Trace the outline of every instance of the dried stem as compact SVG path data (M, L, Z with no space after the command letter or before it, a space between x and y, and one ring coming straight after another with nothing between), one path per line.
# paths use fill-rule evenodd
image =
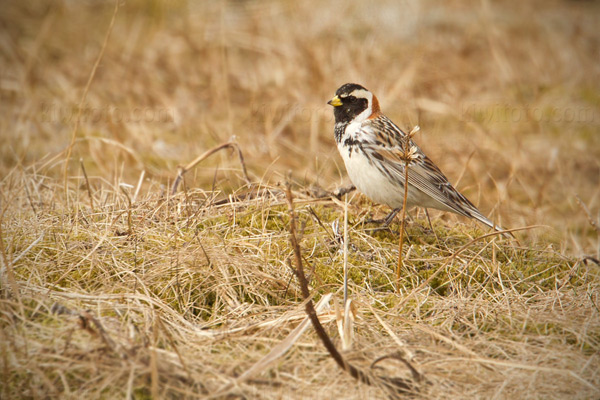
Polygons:
M288 212L290 216L290 242L293 250L296 267L296 275L299 281L303 298L306 303L305 309L313 325L317 334L329 353L341 369L347 372L355 379L369 385L380 385L387 390L391 397L396 398L400 392L412 389L410 385L402 379L395 379L371 376L350 364L346 361L337 349L321 324L311 299L308 286L308 282L304 273L301 250L297 240L296 231L296 217L293 204L293 196L291 190L290 180L288 179L286 183L286 197L288 204Z
M347 196L345 196L344 203L344 227L343 242L344 240L343 247L343 257L344 279L344 309L346 305L348 300L348 201Z
M84 103L100 62L103 57L106 48L115 23L117 13L118 13L120 0L115 0L115 8L101 48L89 76L81 99L79 104L70 142L67 148L63 173L64 173L64 191L68 205L67 185L68 167L69 161L75 142Z
M578 195L575 195L576 200L579 206L586 215L589 223L596 231L599 235L600 233L600 227L596 221L594 219L591 214L591 213L588 208Z
M404 240L405 226L407 203L409 180L409 168L412 161L416 156L416 152L411 147L411 138L420 130L420 126L415 126L409 133L402 138L402 151L401 158L404 162L404 191L401 221L399 244L399 250L398 261L396 269L396 289L398 293L400 289L400 277L401 269L404 264L403 256L402 256Z
M239 160L242 167L245 182L249 185L251 181L248 175L243 155L241 150L238 144L234 141L230 141L216 146L210 149L204 153L199 156L191 162L185 166L179 168L178 174L173 185L171 193L173 196L177 191L178 187L182 180L185 173L186 173L193 168L199 163L213 154L223 149L228 148L233 148L237 150Z
M91 186L89 180L83 161L83 159L80 159L80 165L85 179L86 187L88 194L90 203L91 213L95 209L94 204L94 202L91 190Z
M126 186L122 184L122 185L119 186L122 192L125 196L127 200L128 204L127 212L127 216L128 230L127 234L130 235L133 233L132 211L132 208L133 204L131 198L126 190Z
M296 231L296 217L293 204L293 196L291 190L291 185L288 179L286 183L286 197L288 204L288 210L290 217L290 241L294 254L296 269L295 271L301 287L302 295L306 303L305 309L311 320L317 334L330 354L339 366L344 370L348 372L356 379L366 383L370 383L370 378L361 371L346 362L333 343L331 339L325 331L319 320L313 305L308 287L308 283L304 272L301 251L297 240Z
M399 244L399 250L398 261L396 271L396 289L398 293L400 289L400 279L401 269L403 266L403 258L402 254L403 250L404 238L405 225L406 217L406 208L408 192L408 180L409 162L407 159L405 162L405 180L404 191L403 204L401 218L401 222Z

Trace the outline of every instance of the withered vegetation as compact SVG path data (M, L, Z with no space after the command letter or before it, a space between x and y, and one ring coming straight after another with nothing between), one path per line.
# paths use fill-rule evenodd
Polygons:
M600 35L596 26L600 4L580 1L484 2L297 2L287 1L171 2L131 0L115 6L113 2L15 2L3 5L0 15L1 104L0 111L0 398L380 398L394 394L364 378L358 381L338 367L307 321L290 232L290 210L284 191L289 180L295 215L294 235L321 325L339 350L345 246L354 321L350 348L341 352L344 360L362 373L392 382L409 382L402 395L418 398L597 398L600 394L600 233ZM398 286L397 275L399 221L384 231L367 222L390 211L353 192L338 199L330 193L348 183L333 137L333 116L325 101L345 82L361 83L378 95L383 111L403 128L422 127L415 139L464 194L497 223L508 228L531 227L514 233L519 242L492 234L476 222L433 211L431 228L422 210L409 210ZM348 201L348 242L343 246L344 202ZM173 193L174 182L183 165L189 166ZM224 143L234 143L210 154L206 152Z

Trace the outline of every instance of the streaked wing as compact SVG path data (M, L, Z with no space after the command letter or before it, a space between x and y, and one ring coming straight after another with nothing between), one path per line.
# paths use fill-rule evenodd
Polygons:
M493 227L491 221L484 217L472 203L452 186L446 177L441 171L422 151L411 139L411 146L417 147L417 159L412 162L409 171L409 185L425 194L446 207L459 214L475 218ZM402 139L406 134L386 117L380 116L364 127L365 131L365 136L373 139L363 144L363 148L371 157L386 161L382 166L390 179L404 184L404 162L402 158Z

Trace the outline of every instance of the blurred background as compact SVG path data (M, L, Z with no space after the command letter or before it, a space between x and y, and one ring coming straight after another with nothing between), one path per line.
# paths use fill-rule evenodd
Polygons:
M326 102L341 84L355 81L377 94L384 112L402 128L422 126L416 140L459 189L486 213L508 227L542 224L552 227L529 232L530 240L543 240L575 254L598 254L597 234L574 196L578 195L596 219L600 212L600 3L595 1L379 1L241 1L205 2L128 0L120 2L113 29L82 108L78 109L87 81L104 42L115 7L114 1L66 1L4 2L0 16L0 172L3 177L20 168L54 178L61 177L65 148L69 145L77 116L81 110L69 172L74 185L81 174L78 161L82 158L94 187L134 184L145 170L145 190L152 191L172 182L178 168L210 148L235 137L243 151L251 177L266 184L276 183L291 169L298 183L333 189L348 182L333 139L333 115ZM223 152L209 158L186 176L187 187L213 188L229 193L244 185L240 165L233 153Z

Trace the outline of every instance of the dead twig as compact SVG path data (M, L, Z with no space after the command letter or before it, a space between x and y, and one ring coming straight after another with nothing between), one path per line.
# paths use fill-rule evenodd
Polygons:
M578 195L575 195L575 198L579 206L586 215L589 223L596 231L599 235L600 233L600 227L596 221L592 217L591 213L585 204Z
M171 194L174 195L177 191L177 189L183 178L184 174L193 168L199 163L213 154L223 149L228 148L232 148L237 150L238 157L240 161L242 168L245 182L249 185L252 183L248 175L243 155L241 149L237 143L233 141L231 141L216 146L210 149L199 156L191 162L185 166L179 166L178 170L178 174L173 185Z
M125 196L127 200L128 204L127 211L127 216L128 230L127 234L129 235L133 234L132 208L133 204L130 196L126 189L127 188L132 188L132 186L131 185L123 184L123 183L119 185L120 189Z
M420 372L419 372L404 358L400 352L396 352L389 355L385 355L378 358L370 364L372 369L380 362L387 359L393 359L397 360L401 362L410 370L414 380L418 382L422 380L423 377Z
M305 310L309 317L318 336L331 356L338 365L341 368L348 373L355 379L368 385L379 386L386 390L391 398L397 398L403 392L409 391L413 388L409 383L402 379L372 376L355 367L344 359L321 324L311 299L308 286L308 282L304 273L301 250L296 235L296 215L294 209L290 180L289 178L286 182L286 197L288 204L288 212L290 216L289 239L293 250L296 268L295 272L301 287L302 295L306 303Z
M416 147L411 145L411 139L421 128L417 125L406 135L402 139L402 149L400 157L404 162L404 170L405 174L404 178L404 193L402 211L400 232L398 261L396 271L396 289L398 293L400 289L400 274L402 266L404 265L402 255L405 227L406 214L409 179L409 168L412 161L418 157L418 152Z
M91 186L89 180L83 161L83 159L80 159L80 165L85 179L86 187L88 193L90 204L91 212L93 212L95 208L94 206L94 202L93 197L91 190Z
M67 148L63 173L64 173L64 190L66 198L68 204L67 188L68 166L71 153L76 141L76 137L82 112L84 107L83 106L93 80L96 74L97 69L106 49L109 39L113 29L117 14L118 13L120 0L115 0L115 8L100 51L91 71L79 104L70 142Z

